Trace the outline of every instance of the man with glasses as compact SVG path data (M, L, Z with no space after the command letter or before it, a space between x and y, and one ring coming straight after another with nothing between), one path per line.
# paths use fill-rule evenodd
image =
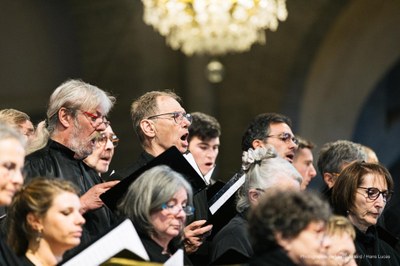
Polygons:
M40 176L62 178L73 182L80 190L80 199L83 213L86 220L80 245L84 245L108 227L110 223L110 216L99 196L117 183L119 181L104 182L92 175L91 170L82 160L93 152L96 144L96 137L105 130L109 123L106 117L115 102L115 98L97 87L79 80L68 80L57 88L52 94L49 101L47 113L46 126L41 130L45 131L39 136L50 136L43 140L46 146L26 156L25 168L27 175L27 180Z
M287 117L281 114L273 113L263 113L258 115L251 121L242 138L242 152L246 151L251 148L255 149L259 147L264 147L268 144L272 145L275 149L278 155L292 163L294 158L295 152L298 146L298 141L295 137L291 129L291 120Z
M134 130L138 137L143 150L138 159L128 168L118 173L122 177L126 177L145 165L171 147L174 146L182 153L187 152L189 145L188 141L189 131L189 127L192 121L191 115L187 113L181 105L181 98L173 92L169 91L150 91L141 96L132 103L131 108L131 116L133 123ZM204 191L199 193L194 196L195 207L196 209L194 217L195 221L185 227L185 247L187 252L192 253L197 250L204 240L201 236L211 230L212 225L203 226L206 222L206 217L200 217L197 215L207 209Z

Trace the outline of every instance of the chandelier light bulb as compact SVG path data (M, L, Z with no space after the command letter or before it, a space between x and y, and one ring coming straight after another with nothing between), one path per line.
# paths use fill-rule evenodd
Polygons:
M167 44L176 50L180 50L188 56L195 54L205 54L215 56L219 56L229 53L241 52L248 51L254 43L265 44L266 39L264 31L268 29L274 31L277 29L279 21L286 20L288 13L286 7L286 0L142 0L144 7L144 19L145 23L154 27L162 36L166 37Z

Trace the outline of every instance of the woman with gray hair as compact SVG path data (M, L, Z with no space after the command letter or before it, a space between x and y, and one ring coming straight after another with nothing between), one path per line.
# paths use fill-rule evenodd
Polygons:
M150 258L150 261L157 262L165 262L178 248L182 247L183 233L187 216L193 214L194 210L192 206L192 190L190 185L181 174L177 173L168 166L163 165L151 168L138 177L130 186L126 194L118 206L119 213L123 216L131 219L135 227ZM191 264L189 260L185 257L185 264Z
M302 179L301 176L291 163L284 159L278 156L272 146L268 145L264 147L254 149L250 148L247 152L243 152L242 161L242 169L247 176L244 183L237 193L237 202L236 206L237 214L227 225L220 230L213 240L211 250L211 261L215 264L221 264L244 263L253 255L253 250L248 236L247 227L248 223L247 216L248 211L255 206L257 206L260 199L268 189L275 187L282 189L292 189L299 190Z

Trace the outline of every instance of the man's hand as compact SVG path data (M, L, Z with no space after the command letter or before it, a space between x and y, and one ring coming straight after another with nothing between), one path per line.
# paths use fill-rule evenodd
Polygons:
M184 228L184 241L185 251L189 254L190 254L196 251L202 244L205 238L204 239L203 235L211 231L213 225L209 225L202 227L206 222L206 220L197 220L188 225Z
M92 210L97 209L103 206L104 204L100 198L101 193L102 194L115 185L121 181L115 180L117 181L111 181L98 184L92 187L84 194L80 197L81 207L81 214L83 214L88 211Z

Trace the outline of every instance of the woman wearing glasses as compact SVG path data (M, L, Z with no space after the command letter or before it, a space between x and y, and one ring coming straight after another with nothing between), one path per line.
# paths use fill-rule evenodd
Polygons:
M166 262L172 254L173 255L178 248L183 248L182 242L183 230L185 226L186 217L193 214L194 209L191 205L192 199L192 190L190 185L181 175L165 165L154 167L146 171L131 184L125 196L119 205L118 208L121 215L131 219L141 238L143 244L150 258L150 261L157 262ZM192 263L185 257L185 265Z
M381 165L377 164L361 162L353 162L342 171L333 187L332 194L332 204L334 209L338 214L346 216L356 228L356 235L355 244L357 253L356 260L358 265L400 265L400 255L388 244L379 238L376 228L376 224L392 194L392 190L394 186L392 177L386 168Z

